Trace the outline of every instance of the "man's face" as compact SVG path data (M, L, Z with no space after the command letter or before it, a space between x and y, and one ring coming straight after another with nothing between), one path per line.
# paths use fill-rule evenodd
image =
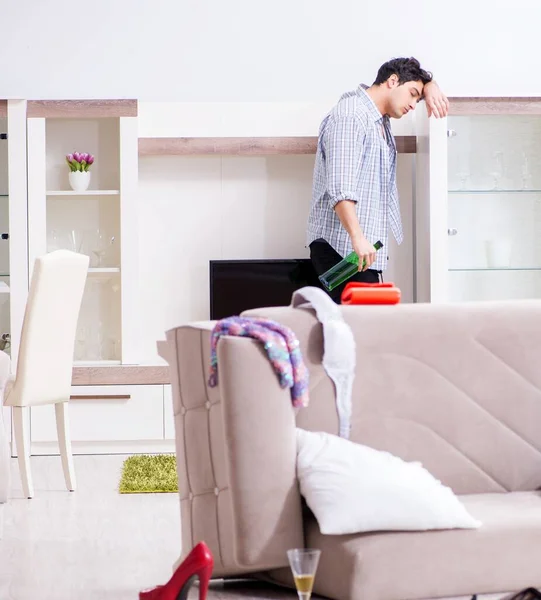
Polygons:
M392 75L387 82L389 89L389 99L388 106L389 116L397 119L402 117L411 110L414 110L417 104L422 97L423 91L423 83L420 81L412 81L399 85L397 75Z

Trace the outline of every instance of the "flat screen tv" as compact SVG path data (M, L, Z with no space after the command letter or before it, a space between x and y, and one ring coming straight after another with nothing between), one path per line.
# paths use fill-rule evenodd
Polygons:
M274 306L286 306L290 304L292 293L296 290L306 286L314 286L321 287L319 281L311 263L310 259L291 259L263 260L210 260L210 319L216 320L231 316L238 315L245 310L256 308Z

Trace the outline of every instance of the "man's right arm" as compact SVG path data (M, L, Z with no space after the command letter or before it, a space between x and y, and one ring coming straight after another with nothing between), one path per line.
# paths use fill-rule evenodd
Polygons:
M334 209L342 225L347 232L351 240L353 248L359 258L359 270L365 270L369 268L376 259L376 251L373 245L368 241L363 232L359 223L355 208L355 202L348 200L341 200L336 204ZM363 269L363 260L365 265Z
M333 118L328 124L325 136L325 143L327 186L331 205L349 236L354 250L359 257L359 271L365 260L365 269L369 268L376 259L376 252L373 246L365 237L357 217L355 204L361 200L359 190L360 172L364 147L365 130L359 119L352 115L346 115Z

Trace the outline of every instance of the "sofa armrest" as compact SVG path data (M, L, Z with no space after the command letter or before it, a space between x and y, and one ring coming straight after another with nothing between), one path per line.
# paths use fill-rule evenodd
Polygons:
M189 326L171 330L167 334L173 391L184 555L200 540L205 539L215 557L215 577L268 569L287 565L286 549L304 545L300 495L296 478L295 417L289 390L280 388L277 376L259 344L251 339L228 337L221 338L218 345L218 387L210 388L207 383L210 360L210 332L209 328Z

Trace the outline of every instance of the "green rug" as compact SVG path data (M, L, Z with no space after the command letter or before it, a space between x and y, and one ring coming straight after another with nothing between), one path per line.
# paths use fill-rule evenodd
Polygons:
M178 483L176 467L176 459L175 455L135 455L126 459L123 464L121 477L119 485L119 491L122 494L133 493L166 493L178 491Z

